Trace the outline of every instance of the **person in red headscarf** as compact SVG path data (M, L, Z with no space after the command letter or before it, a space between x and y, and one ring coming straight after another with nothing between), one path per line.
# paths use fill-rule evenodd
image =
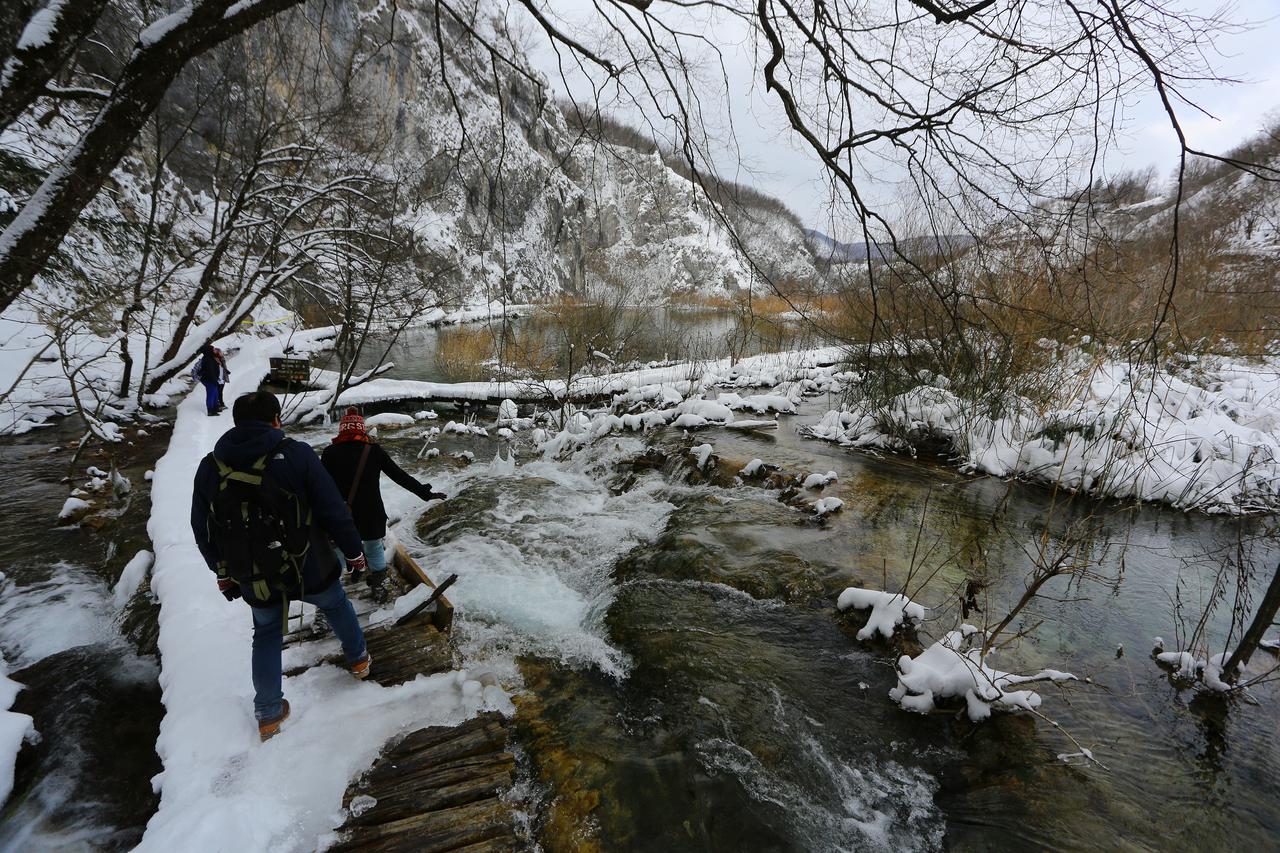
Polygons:
M348 504L364 545L364 551L368 564L368 584L376 601L385 602L390 592L385 582L387 565L384 543L387 517L380 489L380 475L385 473L392 481L426 501L446 498L444 494L433 491L430 485L422 483L401 469L381 446L370 439L363 418L355 407L350 407L339 421L339 433L322 453L322 462Z

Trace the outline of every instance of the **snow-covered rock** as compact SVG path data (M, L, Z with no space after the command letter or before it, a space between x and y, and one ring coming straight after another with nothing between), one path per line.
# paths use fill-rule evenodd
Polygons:
M695 458L695 467L701 470L707 466L713 455L713 446L708 443L704 443L690 448L689 453Z
M415 422L415 418L407 414L387 412L374 415L365 418L365 426L370 429L398 429L413 426Z
M812 473L807 476L802 484L802 488L813 490L821 489L830 483L835 482L838 478L835 471L828 471L824 473Z
M1158 652L1155 656L1158 662L1169 667L1177 678L1187 682L1201 682L1208 689L1215 692L1230 692L1237 687L1223 680L1223 666L1229 657L1227 652L1217 654L1204 659L1188 651L1173 651L1171 652Z
M478 425L463 423L452 421L448 421L442 431L445 434L467 435L481 437L487 437L488 433L487 429Z
M65 521L74 520L88 511L92 507L89 502L75 496L67 498L58 514L58 519Z
M814 513L817 517L822 518L842 510L844 501L835 497L826 497L814 502L812 506Z
M867 623L856 635L859 640L867 640L878 632L886 639L891 639L896 628L908 621L916 625L924 619L927 609L900 593L895 594L871 589L848 587L837 598L837 609L843 611L851 609L871 609Z

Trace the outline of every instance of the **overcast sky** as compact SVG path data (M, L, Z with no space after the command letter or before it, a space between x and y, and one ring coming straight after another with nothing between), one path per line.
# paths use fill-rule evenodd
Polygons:
M781 115L776 96L766 96L748 43L734 45L735 35L721 26L714 35L724 52L730 85L727 109L731 109L738 149L737 155L727 148L718 154L718 166L723 175L754 186L783 200L808 224L827 231L825 208L827 193L815 158L796 144ZM1202 85L1189 91L1196 101L1215 115L1207 118L1184 106L1180 112L1191 145L1219 153L1260 130L1266 118L1280 107L1280 0L1235 0L1231 21L1252 25L1248 32L1223 34L1217 42L1219 56L1212 57L1218 75L1244 79L1242 83ZM1122 149L1111 153L1110 168L1156 166L1162 177L1170 175L1176 164L1177 143L1155 94L1128 108L1124 118ZM574 28L596 18L590 0L557 0L549 6ZM539 46L532 59L557 87L562 88L553 53L537 38ZM1170 5L1208 14L1222 6L1222 0L1172 0ZM636 116L619 109L619 118L635 122ZM724 123L727 113L722 108L716 120Z

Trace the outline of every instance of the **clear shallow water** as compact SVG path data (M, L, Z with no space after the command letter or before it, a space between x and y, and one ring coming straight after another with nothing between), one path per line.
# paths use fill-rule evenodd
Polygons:
M108 466L103 459L89 455L70 468L70 452L49 453L50 446L71 443L79 437L71 422L0 443L0 481L6 497L0 521L0 649L15 680L25 685L13 709L33 716L40 741L20 752L13 793L0 811L0 851L127 849L135 844L156 803L149 779L162 768L153 750L162 710L156 660L126 638L126 616L115 609L109 586L125 562L145 543L144 523L150 505L142 473L155 449L155 437L122 449L120 463L136 490L127 500L111 502L110 512L121 520L98 530L91 527L55 528L55 519L69 488L58 481L71 472L80 482L88 465Z
M844 499L845 510L820 527L765 488L688 485L678 464L642 475L628 491L616 464L641 448L637 438L613 439L567 470L522 455L518 476L492 477L482 463L496 452L493 439L449 439L443 450L472 449L480 461L458 472L448 460L426 464L455 499L424 517L412 547L437 571L457 571L461 631L490 653L514 656L528 689L518 723L533 774L548 791L542 828L552 850L590 835L605 849L669 850L994 849L1215 849L1228 837L1267 848L1280 831L1276 689L1266 684L1254 691L1261 704L1229 703L1176 688L1149 656L1153 636L1174 637L1173 595L1196 602L1208 591L1216 565L1246 541L1249 560L1260 571L1275 565L1280 551L1260 534L1264 524L1085 501L1055 503L1047 491L895 458L880 459L797 437L795 427L821 414L816 404L772 434L703 431L686 439L671 430L650 440L676 458L691 444L707 441L736 466L756 456L794 473L835 470L840 479L823 493ZM934 609L920 636L932 639L958 622L958 588L975 553L986 552L984 609L996 620L1020 594L1035 544L1044 533L1058 540L1090 515L1099 583L1054 582L1012 627L1040 626L992 659L1006 670L1060 667L1092 682L1042 687L1044 718L1002 715L978 727L948 715L909 715L888 700L897 649L886 643L860 643L851 636L861 622L838 616L833 599L848 584L901 588L916 550L929 570L956 554L915 598ZM1069 766L1056 756L1078 751L1062 730L1093 750L1106 768ZM574 517L573 506L594 491L595 507L613 503L627 518ZM624 500L631 495L664 508L648 517ZM603 658L582 651L584 636Z

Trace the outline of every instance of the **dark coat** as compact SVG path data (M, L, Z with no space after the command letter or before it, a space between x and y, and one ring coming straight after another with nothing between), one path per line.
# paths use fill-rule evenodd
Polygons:
M319 592L329 587L340 575L341 568L329 542L331 538L347 557L357 557L364 549L360 536L342 497L313 449L305 443L285 438L283 431L261 422L249 422L229 429L216 443L213 453L202 460L196 472L191 512L191 526L197 545L210 569L215 571L220 556L208 536L208 515L220 479L213 456L233 467L244 468L279 444L267 465L268 474L283 488L305 499L312 513L312 544L302 571L305 591ZM250 590L242 589L247 602L255 606L280 605L281 599L277 593L266 601L252 600ZM304 590L290 590L289 598L301 595Z
M384 473L395 483L426 501L431 490L430 484L421 483L401 469L380 445L372 442L356 441L344 441L331 444L322 453L322 464L332 477L344 502L350 491L362 452L367 446L370 451L352 506L352 513L363 540L379 539L385 537L387 516L380 490L380 475Z
M217 358L212 351L208 351L201 354L199 366L199 378L202 383L213 384L221 383L222 369Z

